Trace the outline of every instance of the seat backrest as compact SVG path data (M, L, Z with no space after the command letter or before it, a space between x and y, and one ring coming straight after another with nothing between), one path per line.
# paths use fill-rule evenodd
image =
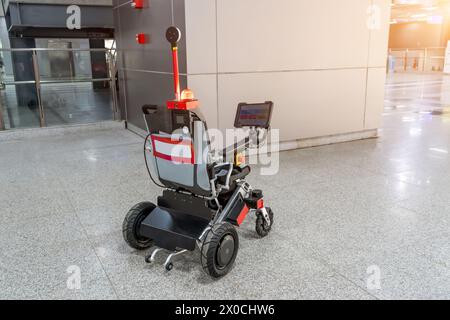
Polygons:
M182 134L176 134L170 135L162 133L156 134L152 134L150 138L151 144L147 148L151 153L151 160L152 172L157 174L160 182L166 187L173 189L183 189L201 196L210 196L211 192L210 181L207 162L208 142L204 139L205 126L203 122L199 121L194 121L194 137L199 137L194 140L190 135Z

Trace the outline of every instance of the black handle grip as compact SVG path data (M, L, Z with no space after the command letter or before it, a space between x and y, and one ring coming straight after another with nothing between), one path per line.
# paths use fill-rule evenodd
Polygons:
M243 179L248 176L251 172L251 168L248 166L247 166L243 168L241 172L235 175L232 175L231 180L234 181L238 180Z
M149 115L155 113L157 111L158 107L157 105L144 105L142 108L142 110L145 115Z
M240 180L245 178L251 173L251 169L249 166L247 166L241 169L241 171L238 171L240 170L235 168L233 172L235 171L239 173L234 174L231 175L230 179L230 183L232 183L238 180ZM219 178L218 176L218 181L223 185L227 184L226 183L226 176L220 176Z

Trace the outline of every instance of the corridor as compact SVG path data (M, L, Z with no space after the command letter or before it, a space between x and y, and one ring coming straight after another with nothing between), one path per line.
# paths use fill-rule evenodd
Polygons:
M144 167L142 138L122 129L106 129L73 133L70 139L64 136L28 138L0 141L0 299L24 298L55 299L325 299L416 299L450 298L450 154L450 77L398 75L388 80L384 124L379 139L367 140L280 153L280 171L276 176L262 177L255 172L250 179L251 184L264 189L266 201L275 213L275 226L272 234L263 240L257 239L254 232L254 218L248 220L240 231L241 246L235 269L224 279L214 282L200 269L198 253L179 258L172 273L165 273L161 265L149 266L144 263L145 253L138 253L128 248L122 238L121 225L127 210L137 203L146 200L154 201L160 191L151 184ZM76 265L81 269L82 290L67 290L68 269ZM370 276L381 271L381 281L374 286Z

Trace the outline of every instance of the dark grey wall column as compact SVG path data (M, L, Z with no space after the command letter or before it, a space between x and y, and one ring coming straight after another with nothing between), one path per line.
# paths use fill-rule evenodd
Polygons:
M95 79L103 79L108 78L108 69L105 52L91 52L91 57L92 77ZM101 39L90 39L89 41L91 49L105 49L105 40ZM101 89L109 88L109 81L103 82L94 82L93 85L94 90Z
M9 38L8 29L6 25L5 19L4 17L0 17L0 40L2 43L2 48L5 49L10 48L10 42ZM3 58L5 66L5 71L7 75L11 75L12 73L12 66L11 55L8 53L3 53Z
M24 52L13 52L12 54L13 72L15 81L34 81L35 79L33 60L31 51L26 51ZM21 107L28 107L31 109L38 109L38 101L36 88L35 84L22 84L16 86L16 92L18 105ZM10 41L11 48L35 48L36 46L35 39L31 38L11 38Z
M185 35L185 5L184 0L147 0L146 7L142 10L134 9L127 0L115 0L113 4L117 45L119 52L118 61L119 65L120 93L120 101L123 115L129 123L143 129L144 127L141 108L143 104L151 104L164 105L167 100L173 98L173 84L172 67L170 46L165 38L166 29L174 23ZM181 82L183 87L187 85L186 48L185 36L179 45L180 62ZM150 42L145 45L138 45L135 38L137 33L144 33L149 35Z

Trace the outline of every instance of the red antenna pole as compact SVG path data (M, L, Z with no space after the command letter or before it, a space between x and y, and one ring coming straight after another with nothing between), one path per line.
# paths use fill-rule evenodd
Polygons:
M179 47L176 46L172 47L173 72L174 80L175 100L180 101L181 97L180 81L179 76L179 69L178 52L178 48Z
M179 70L178 49L178 44L181 39L181 32L177 27L172 26L167 30L166 35L167 39L171 45L172 51L173 71L174 81L175 101L181 101L181 94L179 74Z

